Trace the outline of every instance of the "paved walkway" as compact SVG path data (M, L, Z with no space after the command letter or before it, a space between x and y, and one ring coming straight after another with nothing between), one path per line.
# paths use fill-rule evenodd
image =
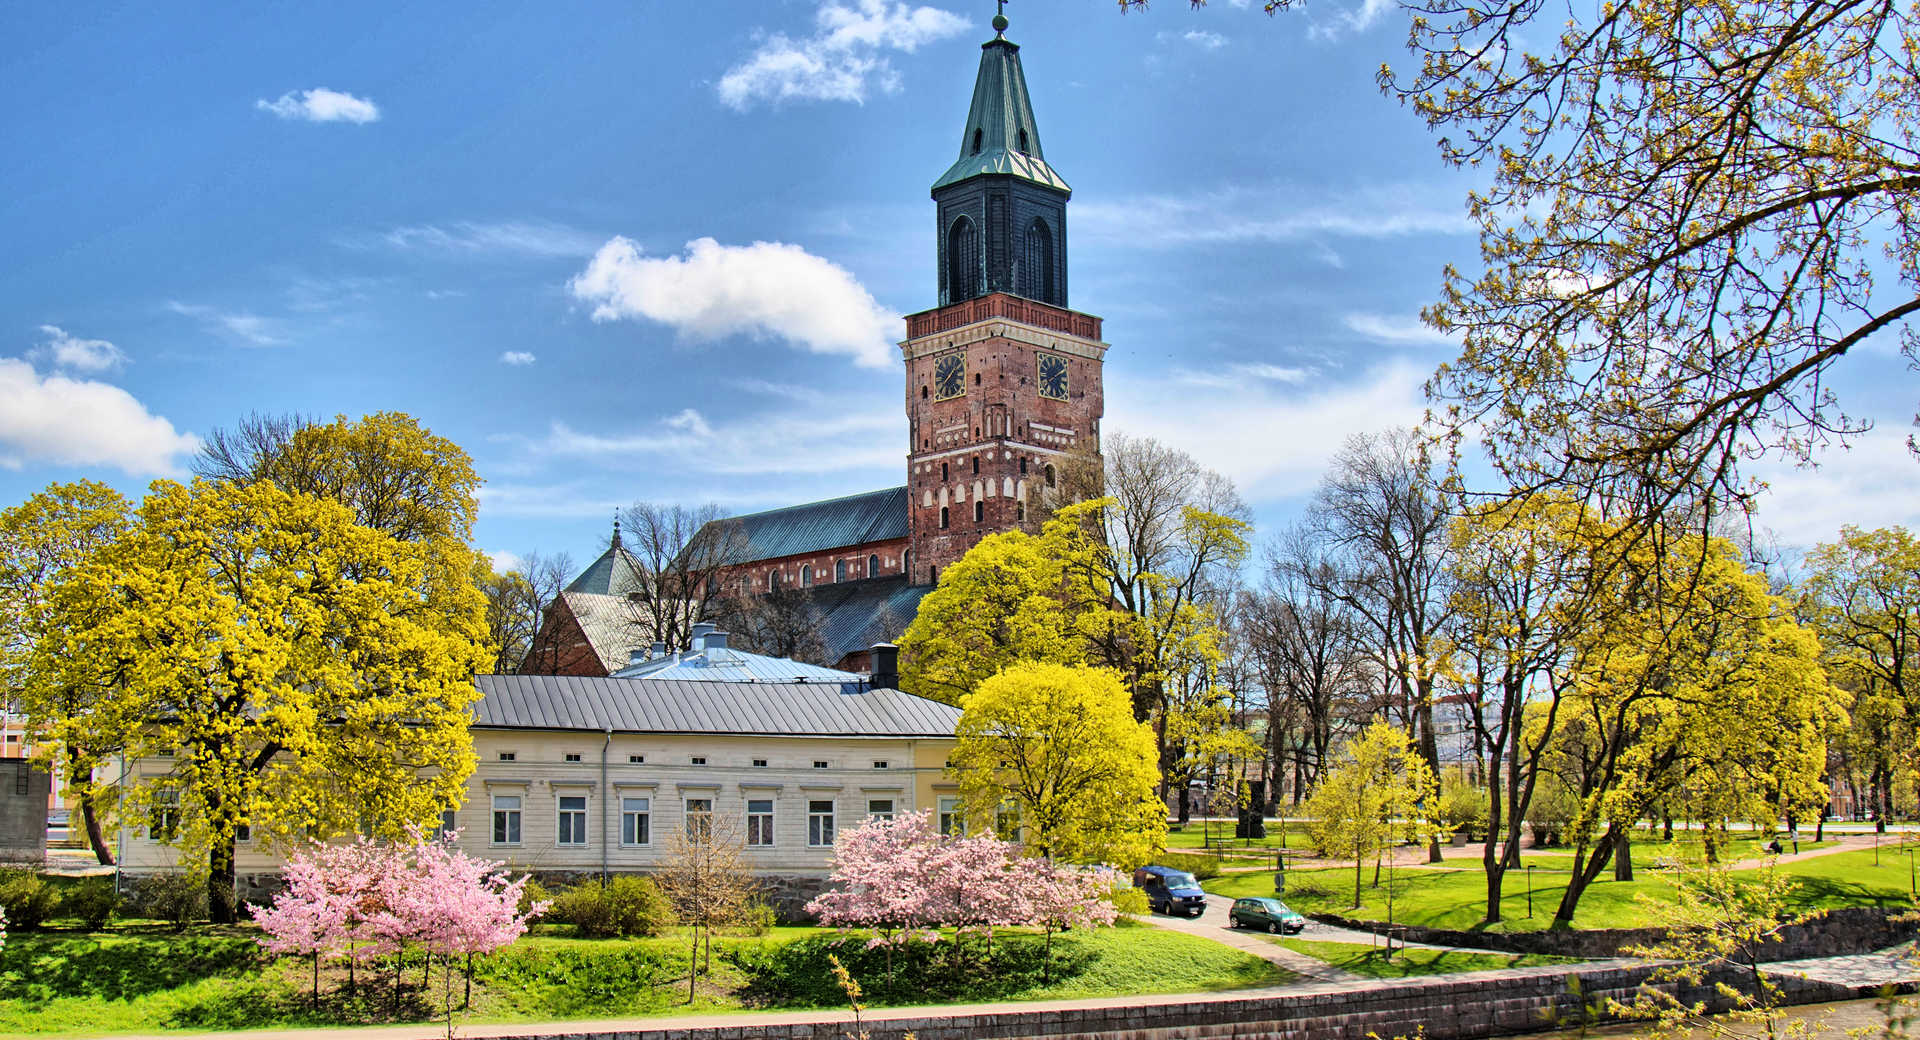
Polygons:
M1763 970L1771 974L1794 975L1814 980L1859 988L1880 987L1908 982L1920 975L1920 965L1914 944L1905 945L1863 954L1776 962L1764 966Z
M1205 913L1197 918L1152 914L1140 919L1143 923L1208 939L1263 959L1308 979L1323 981L1346 981L1360 977L1316 959L1281 946L1258 933L1229 927L1229 911L1233 899L1210 895ZM1310 921L1307 927L1309 932L1326 926ZM1321 938L1302 932L1302 938Z

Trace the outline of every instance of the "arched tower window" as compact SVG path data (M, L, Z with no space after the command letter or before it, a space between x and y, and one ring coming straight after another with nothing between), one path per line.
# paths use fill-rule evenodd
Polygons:
M1053 465L1050 464L1045 467L1044 473L1046 487L1056 487L1056 473Z
M867 566L867 577L874 577L878 575L879 571L879 558L876 554L872 554L868 557Z
M835 575L834 580L836 583L845 582L847 579L847 568L846 561L844 559L835 561Z
M984 501L976 499L974 506L974 520L977 524L984 521Z
M978 155L981 151L983 143L983 129L977 127L973 134L972 141L971 154Z
M970 218L961 215L949 229L947 245L947 283L949 304L977 297L981 270L981 250L978 230Z
M812 583L812 569L810 565L802 565L800 569L800 587L809 587Z
M1029 151L1027 130L1020 128L1017 133L1017 150L1022 154L1027 154Z
M1052 302L1054 298L1054 268L1052 235L1044 220L1037 218L1027 228L1024 240L1023 262L1021 266L1020 296L1044 302Z
M939 528L944 530L949 528L950 516L949 507L941 506L939 512Z

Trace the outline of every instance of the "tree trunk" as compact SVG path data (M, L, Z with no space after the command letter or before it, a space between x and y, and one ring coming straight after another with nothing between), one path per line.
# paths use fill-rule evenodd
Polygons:
M209 871L207 891L209 921L216 924L233 924L236 919L235 886L235 848L233 836L229 834L224 839L216 840L209 852Z
M1503 849L1506 843L1500 839L1504 821L1504 808L1500 774L1500 754L1496 749L1492 754L1487 776L1489 792L1489 809L1486 839L1483 845L1482 859L1486 882L1487 904L1483 919L1488 924L1499 923L1502 918L1501 900L1504 877Z
M1441 781L1442 774L1437 747L1433 713L1432 679L1424 678L1418 683L1419 744L1420 752L1437 784ZM1429 840L1428 863L1438 863L1443 861L1441 841L1436 828ZM1439 823L1437 786L1425 807L1429 823ZM1421 654L1424 661L1424 647Z
M1191 789L1189 785L1183 782L1179 788L1177 799L1178 811L1177 820L1180 825L1184 826L1190 822L1190 797Z
M1673 817L1668 813L1663 816L1663 841L1670 843L1673 841L1674 831Z
M1359 908L1362 904L1363 857L1356 856L1354 880L1354 908Z
M83 819L88 842L95 854L98 864L108 866L115 865L115 858L102 833L100 818L95 806L96 793L90 791L80 799Z
M1575 845L1574 868L1570 874L1567 887L1556 910L1552 926L1556 929L1571 928L1577 906L1586 888L1596 879L1611 857L1601 850L1610 850L1617 839L1610 828L1597 845L1594 855L1588 856L1585 844Z
M1628 831L1622 829L1616 840L1614 861L1616 881L1633 881L1634 877L1631 855L1630 835Z

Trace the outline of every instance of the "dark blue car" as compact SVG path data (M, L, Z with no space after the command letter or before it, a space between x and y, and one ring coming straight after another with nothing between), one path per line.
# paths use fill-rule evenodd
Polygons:
M1134 872L1134 885L1146 895L1150 911L1170 915L1200 916L1206 908L1205 894L1192 874L1175 868L1160 866L1144 866Z

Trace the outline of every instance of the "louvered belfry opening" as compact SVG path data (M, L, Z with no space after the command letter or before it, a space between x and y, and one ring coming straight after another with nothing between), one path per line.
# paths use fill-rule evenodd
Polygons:
M970 218L963 216L954 221L948 235L947 264L948 302L960 302L980 295L980 241L978 229Z
M1052 234L1043 220L1036 218L1026 228L1019 293L1024 298L1052 303L1054 298L1054 272Z

